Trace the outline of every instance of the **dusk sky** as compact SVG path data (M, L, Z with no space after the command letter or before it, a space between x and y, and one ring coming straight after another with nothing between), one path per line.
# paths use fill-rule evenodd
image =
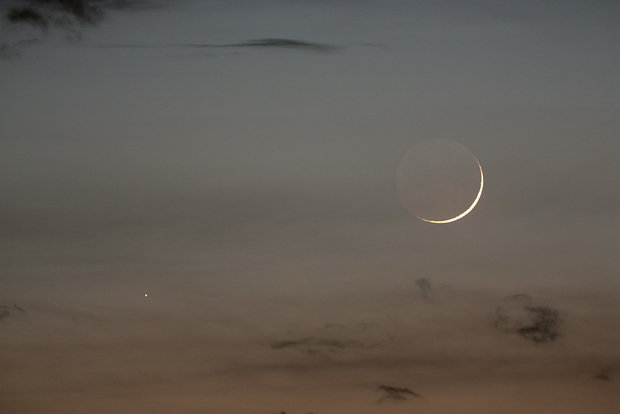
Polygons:
M134 413L303 414L427 413L431 414L618 413L620 397L620 2L611 0L551 1L179 0L0 0L0 414ZM473 201L479 188L477 160L484 171L484 189L471 212L455 222L435 225L416 218L398 178L407 159L425 160L419 149L445 139L470 156L474 174L455 177L461 195ZM449 204L436 212L464 210ZM422 194L411 187L411 201Z

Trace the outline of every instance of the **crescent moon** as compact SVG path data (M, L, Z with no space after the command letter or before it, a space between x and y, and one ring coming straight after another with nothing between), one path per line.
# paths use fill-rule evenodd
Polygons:
M419 216L415 216L419 219L426 222L436 224L445 224L449 223L454 222L464 217L472 211L480 200L483 191L484 183L484 178L482 168L480 163L476 157L476 161L478 165L480 173L480 187L477 195L470 207L460 214L452 218L447 219L443 220L432 220Z

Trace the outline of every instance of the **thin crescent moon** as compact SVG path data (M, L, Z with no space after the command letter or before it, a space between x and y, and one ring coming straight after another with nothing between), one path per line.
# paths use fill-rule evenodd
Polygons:
M419 219L426 222L436 224L444 224L453 222L458 220L464 217L472 211L475 207L479 201L483 191L484 183L484 179L483 172L480 163L476 157L476 161L479 167L480 173L480 188L478 193L475 199L469 208L459 215L449 219L443 220L430 220L419 216L415 216Z

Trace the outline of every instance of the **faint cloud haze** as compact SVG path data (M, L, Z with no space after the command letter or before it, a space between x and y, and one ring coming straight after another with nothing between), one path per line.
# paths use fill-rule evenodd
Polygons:
M13 314L17 313L21 314L25 314L25 310L19 306L15 304L11 306L7 305L0 305L0 320L1 320Z

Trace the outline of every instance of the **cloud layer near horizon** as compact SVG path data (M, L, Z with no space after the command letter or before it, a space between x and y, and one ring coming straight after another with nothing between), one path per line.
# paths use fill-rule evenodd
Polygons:
M613 328L617 323L618 303L612 296L568 291L551 293L548 299L570 316L563 335L556 343L538 344L498 330L493 326L494 306L504 301L502 291L490 290L484 293L449 287L439 288L434 303L419 298L414 285L405 288L352 297L338 295L237 298L205 298L201 301L174 303L153 296L128 308L83 309L63 305L43 306L32 304L21 317L1 320L4 371L0 399L6 409L28 409L34 411L45 405L48 413L61 413L70 407L95 413L151 406L156 412L227 409L250 413L287 411L325 413L344 411L375 412L379 402L384 412L400 412L415 407L430 413L442 413L464 397L470 402L464 412L491 413L499 407L506 413L519 413L535 400L537 409L577 413L585 406L597 407L597 413L613 413L619 385L613 373L620 368L620 354L614 345L620 338ZM382 387L411 391L412 400ZM322 348L322 352L297 352L297 346ZM595 378L604 370L608 378L604 383ZM32 395L29 403L15 397L19 395ZM11 361L31 361L16 366ZM289 340L296 337L324 339ZM525 403L522 394L531 396Z

